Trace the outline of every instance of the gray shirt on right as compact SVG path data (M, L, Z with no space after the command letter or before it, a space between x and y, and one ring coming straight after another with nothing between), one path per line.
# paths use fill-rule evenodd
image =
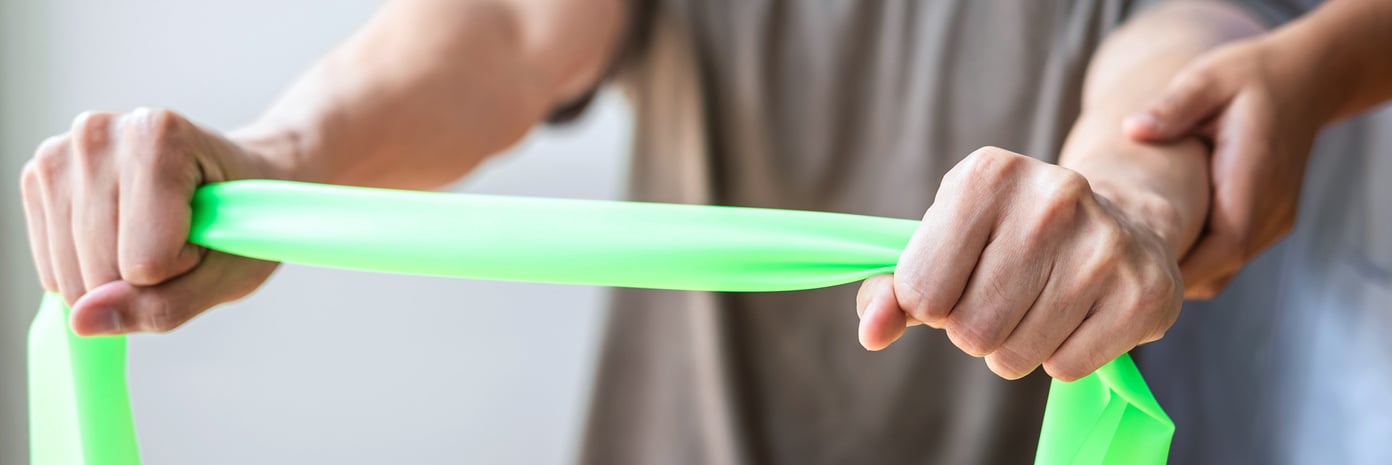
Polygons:
M637 119L630 193L634 199L837 211L914 218L925 210L943 173L974 148L991 144L1052 161L1077 113L1082 76L1092 51L1111 29L1152 2L1119 0L968 0L902 1L654 0L637 23L651 30L619 77L633 99ZM961 354L937 331L917 328L888 351L868 354L855 343L854 285L797 293L733 294L617 290L581 461L598 464L653 463L894 463L991 464L1028 463L1033 455L1048 380L1039 374L1012 383L993 376L980 361ZM1358 122L1328 137L1314 161L1300 227L1292 238L1254 262L1219 300L1189 304L1165 340L1142 348L1137 355L1154 391L1178 424L1171 463L1392 463L1387 396L1392 289L1392 242L1387 237L1392 214L1374 207L1392 200L1387 184L1374 182L1378 173L1392 174L1392 162L1369 155L1392 141ZM1298 13L1301 1L1233 0L1274 24Z

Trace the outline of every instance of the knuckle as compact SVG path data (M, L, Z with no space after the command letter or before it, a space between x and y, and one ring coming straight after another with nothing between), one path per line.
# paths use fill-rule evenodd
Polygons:
M935 205L946 198L950 193L961 189L969 184L965 174L966 170L963 163L959 164L948 170L943 176L939 184L935 201Z
M122 280L138 286L152 286L163 282L172 276L172 266L168 260L163 260L152 257L142 257L138 258L121 260L120 273Z
M80 114L73 121L70 132L73 148L80 154L87 154L100 151L109 144L112 117L112 113L88 111Z
M958 348L975 357L983 357L991 354L999 347L999 343L991 334L990 329L981 324L967 323L957 321L948 325L946 332L950 339Z
M1039 366L1039 361L1024 355L1019 351L1007 345L987 356L986 361L991 370L1001 377L1012 380L1022 378L1035 370Z
M161 108L139 108L131 113L132 122L130 126L142 149L129 151L130 155L136 157L142 162L156 164L174 159L181 159L185 152L178 149L182 141L184 132L188 126L187 121L180 115L170 110Z
M85 111L76 115L70 127L73 132L82 132L93 129L105 127L105 121L109 120L110 114L106 112L92 111Z
M1154 331L1145 337L1141 342L1141 344L1147 344L1159 341L1163 339L1166 335L1168 330L1168 326L1164 329L1158 329Z
M1142 308L1165 308L1174 305L1180 292L1179 286L1171 278L1156 275L1142 279L1138 286L1136 298L1136 306Z
M137 311L136 318L140 328L146 331L158 333L165 333L177 328L184 322L179 313L175 311L171 303L163 299L149 299L144 307Z
M1126 256L1133 246L1132 237L1128 235L1114 219L1108 218L1098 227L1096 238L1096 245L1107 261L1113 264L1117 264Z
M37 147L34 154L34 158L42 158L50 156L61 155L65 153L69 138L67 134L60 134L45 138Z
M69 163L67 149L69 138L65 135L51 137L42 142L36 151L29 168L39 181L52 180L63 176Z
M145 130L149 131L151 135L163 136L167 137L178 133L184 129L185 119L177 113L171 110L163 108L141 108L134 111Z
M1117 237L1121 234L1108 232L1100 235L1095 241L1093 245L1095 251L1084 263L1082 269L1084 276L1095 277L1107 277L1114 276L1116 272L1122 265L1125 255L1125 249L1121 239Z
M1083 201L1090 192L1090 187L1086 179L1074 171L1060 168L1059 174L1055 176L1046 184L1038 205L1035 211L1036 218L1031 233L1031 237L1041 237L1064 225L1071 224L1077 217Z
M20 189L22 197L31 198L36 198L40 193L40 175L38 166L36 159L29 159L25 164L21 171L20 180Z
M957 167L962 169L959 174L963 181L992 182L998 182L1019 169L1023 156L1011 152L997 147L987 146L974 151L965 158Z
M941 297L937 297L934 293L928 292L919 280L906 278L907 274L895 274L894 291L900 307L916 320L926 323L933 323L946 318L950 310Z
M1051 198L1071 203L1075 203L1085 198L1091 194L1090 184L1084 176L1077 172L1070 169L1059 167L1054 167L1053 181L1050 185L1050 190L1049 194Z
M1044 369L1051 377L1064 381L1075 381L1090 374L1096 367L1090 367L1086 361L1079 360L1075 357L1051 357L1042 364Z

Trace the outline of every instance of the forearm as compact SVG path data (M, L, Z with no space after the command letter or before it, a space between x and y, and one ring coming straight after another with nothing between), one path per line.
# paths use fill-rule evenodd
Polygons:
M511 146L556 106L576 96L600 77L617 41L623 20L622 3L565 1L533 2L402 0L387 5L367 26L319 62L255 123L232 134L232 138L268 159L283 177L309 181L404 188L434 188L458 178L492 154Z
M1154 96L1163 90L1172 76L1194 57L1222 43L1262 32L1262 25L1246 13L1229 6L1213 3L1186 2L1167 5L1140 16L1109 36L1093 58L1085 84L1082 111L1061 154L1060 164L1083 174L1100 196L1105 197L1134 220L1158 234L1178 257L1183 255L1199 235L1207 212L1210 188L1208 150L1197 138L1161 145L1135 143L1121 133L1120 122L1125 115L1140 109Z
M1316 112L1321 120L1330 122L1357 114L1392 98L1392 29L1392 0L1338 0L1327 2L1311 13L1277 30L1262 39L1274 53L1273 59L1283 75L1294 76L1293 83L1303 88L1292 90L1310 96L1310 111Z

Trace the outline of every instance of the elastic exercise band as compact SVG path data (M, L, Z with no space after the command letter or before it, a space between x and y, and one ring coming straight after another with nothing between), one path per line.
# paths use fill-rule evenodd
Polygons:
M918 221L819 212L627 202L524 198L389 190L256 180L206 185L195 194L190 241L217 251L266 260L371 271L502 280L705 291L786 291L827 287L892 272L907 241L918 226ZM66 309L59 297L48 295L31 329L29 349L32 465L139 465L140 458L126 383L125 337L76 337L69 328ZM1072 383L1052 382L1035 464L1165 464L1173 427L1128 356L1123 355L1084 379Z

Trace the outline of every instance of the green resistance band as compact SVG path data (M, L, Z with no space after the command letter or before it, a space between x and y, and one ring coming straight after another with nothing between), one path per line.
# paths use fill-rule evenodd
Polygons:
M892 272L918 221L819 212L627 202L524 198L404 191L255 180L213 184L199 189L194 197L190 241L217 251L260 259L359 270L486 279L705 291L788 291L833 286ZM69 328L68 311L59 298L47 296L31 328L29 350L32 465L139 465L140 456L126 382L126 342L124 337L76 337ZM1174 427L1128 356L1123 355L1082 380L1052 383L1035 463L1040 465L1165 464Z

